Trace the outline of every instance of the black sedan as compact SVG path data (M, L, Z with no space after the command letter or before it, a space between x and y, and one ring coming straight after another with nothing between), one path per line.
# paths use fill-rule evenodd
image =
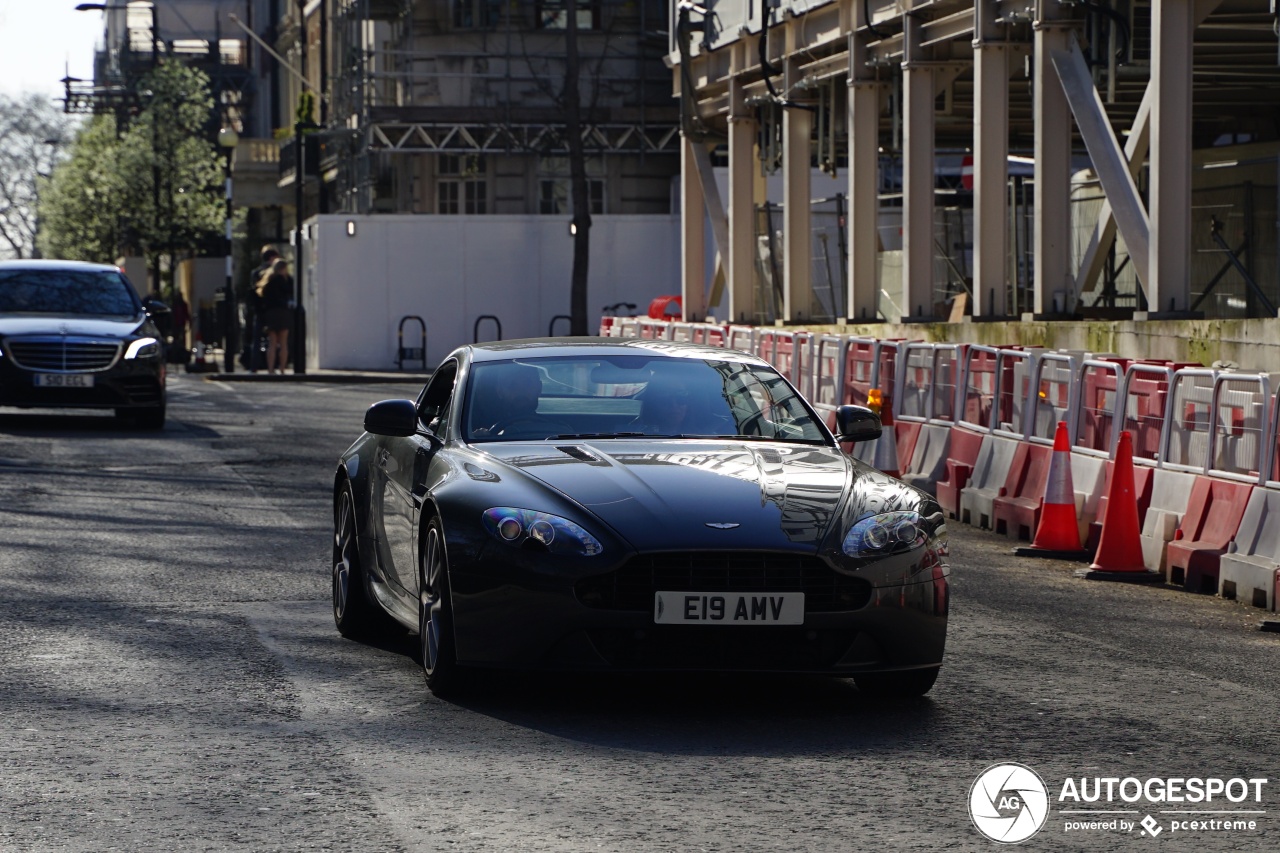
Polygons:
M0 261L0 406L111 409L118 417L134 419L145 429L162 429L166 414L165 365L161 335L151 314L169 311L162 303L144 303L119 267L67 261Z
M932 688L942 661L947 623L949 574L944 516L933 498L855 460L837 444L873 439L882 429L875 414L852 405L838 409L835 437L789 383L764 361L742 352L662 341L576 338L502 342L458 348L438 367L417 400L384 400L366 411L364 433L340 458L334 482L333 612L339 632L367 638L388 629L418 632L428 687L443 695L478 668L527 669L802 672L852 677L863 690L918 696Z

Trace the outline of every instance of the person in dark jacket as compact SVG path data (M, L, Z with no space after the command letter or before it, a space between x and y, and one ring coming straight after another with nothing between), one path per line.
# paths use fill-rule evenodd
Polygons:
M294 283L285 260L277 259L269 272L261 277L256 288L261 324L266 329L267 339L266 364L269 373L284 372L287 367L289 354L288 337L294 321L292 304Z
M241 359L244 366L249 372L254 372L262 366L262 341L265 336L265 329L262 324L260 301L256 287L264 277L270 275L274 263L282 256L272 245L263 245L260 251L260 264L250 274L246 290L240 294L241 304L244 310L243 327L246 331Z

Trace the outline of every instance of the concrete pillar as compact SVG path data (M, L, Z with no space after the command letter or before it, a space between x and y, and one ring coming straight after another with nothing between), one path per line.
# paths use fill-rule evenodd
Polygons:
M737 323L755 322L755 231L754 174L760 170L755 151L757 124L752 113L744 103L742 86L736 77L730 83L731 109L728 121L729 153L727 285L728 293L726 320Z
M783 118L784 136L784 243L785 279L783 320L789 322L803 322L811 317L810 304L812 300L811 275L811 137L814 115L806 109L785 109Z
M920 62L919 34L920 22L917 17L904 17L906 34L903 66L904 109L903 150L903 294L902 317L890 319L932 318L934 295L933 266L934 262L935 104L934 67Z
M1009 46L999 39L1002 35L994 21L997 4L991 0L979 0L975 5L975 82L973 179L974 183L973 213L974 217L972 314L975 318L1001 316L1007 313L1006 297L1009 250L1008 193L1008 160Z
M1192 93L1192 40L1195 27L1195 5L1184 0L1154 0L1152 8L1153 39L1151 85L1155 87L1151 117L1150 154L1151 170L1148 310L1153 313L1186 312L1190 306L1189 248L1191 239Z
M1040 13L1034 35L1034 151L1035 155L1034 244L1034 314L1045 316L1062 312L1066 307L1063 303L1073 288L1070 260L1070 174L1072 117L1066 97L1052 62L1051 51L1067 49L1070 26L1055 19L1059 11L1057 0L1040 0Z
M849 321L857 322L876 321L879 289L877 266L879 244L878 233L879 123L881 87L866 70L864 38L856 34L849 37L850 64L847 95L848 105L847 116L849 145L848 166L848 207L847 221L849 256L846 306Z
M704 317L706 313L706 249L705 202L692 146L700 144L682 136L681 155L681 200L682 300L684 317Z

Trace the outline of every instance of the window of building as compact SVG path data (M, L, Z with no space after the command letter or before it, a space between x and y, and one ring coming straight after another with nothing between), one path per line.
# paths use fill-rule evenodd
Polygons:
M480 155L440 155L437 162L437 214L487 214L488 187L485 158Z
M453 10L452 18L454 27L458 29L492 29L497 27L500 20L502 0L453 0L452 4Z
M566 29L568 25L568 3L564 0L536 0L536 18L538 27L544 29ZM576 20L578 29L600 29L600 0L578 0Z
M567 177L539 178L539 214L561 214L570 215L572 211L572 194L571 179ZM590 214L604 214L605 183L602 179L588 177L588 189Z
M570 215L572 211L572 191L570 163L568 157L543 157L538 162L538 212L542 214L561 214ZM586 166L588 177L588 194L591 214L605 214L605 165L600 159L588 159Z

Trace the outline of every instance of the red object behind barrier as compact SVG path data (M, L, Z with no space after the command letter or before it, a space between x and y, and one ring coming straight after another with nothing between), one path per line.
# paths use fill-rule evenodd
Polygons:
M944 479L936 484L938 502L950 518L958 517L961 493L965 486L976 462L985 433L981 433L958 426L952 426L950 434L948 456L946 463L946 473Z
M858 339L851 342L846 351L846 362L844 376L844 387L841 392L843 401L851 404L867 406L867 391L872 387L876 361L876 352L875 341Z
M1135 458L1156 459L1160 451L1160 441L1164 420L1166 397L1168 392L1167 383L1163 378L1145 378L1139 372L1130 383L1129 398L1125 403L1130 413L1126 418L1125 428L1133 434Z
M649 318L661 320L679 319L682 315L682 297L677 295L655 297L649 304L647 314Z
M1003 488L993 502L993 523L995 531L1017 538L1031 539L1038 530L1053 447L1025 442L1019 442Z
M963 406L959 416L963 421L983 426L990 426L993 406L997 393L996 372L997 354L983 350L971 352L968 359L968 372L964 379L966 383Z
M908 471L920 431L922 423L918 421L908 422L895 421L894 425L896 438L896 443L899 467L900 472Z
M1180 527L1167 547L1167 558L1170 583L1181 584L1191 591L1216 593L1220 566L1220 559L1236 535L1253 488L1252 484L1235 482L1197 475Z
M1107 369L1094 367L1087 370L1080 404L1082 416L1075 444L1079 447L1110 452L1113 423L1114 399L1117 389L1117 374Z

